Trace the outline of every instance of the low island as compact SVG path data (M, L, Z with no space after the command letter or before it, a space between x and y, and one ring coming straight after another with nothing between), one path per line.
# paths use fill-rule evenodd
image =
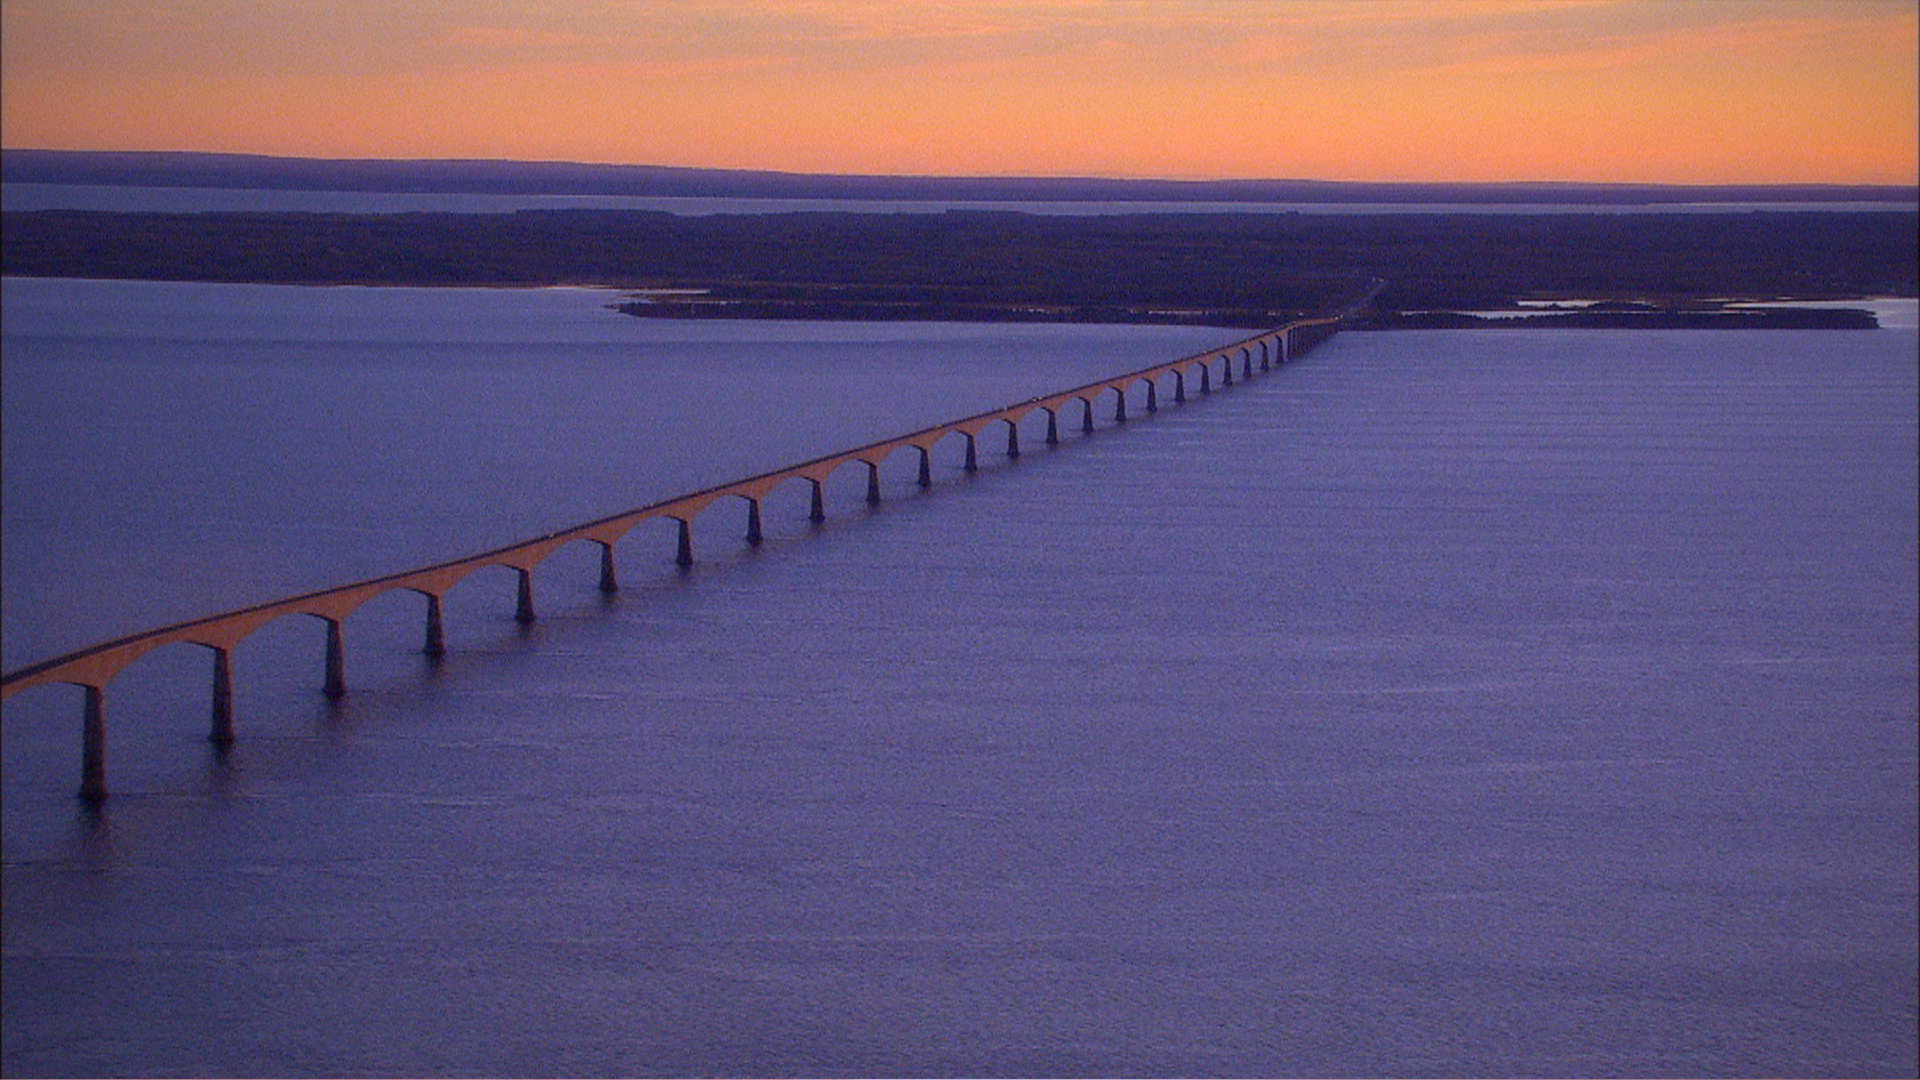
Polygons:
M1751 302L1916 295L1917 214L1904 209L1654 213L1153 213L1083 216L968 210L927 213L811 212L692 216L625 210L527 210L503 214L127 213L57 210L6 213L0 225L0 267L6 275L316 285L455 286L597 286L627 292L618 309L635 317L1156 323L1265 328L1310 314L1350 310L1354 329L1519 325L1490 315L1534 306L1528 326L1871 328L1873 314L1847 308L1750 306ZM1565 297L1581 302L1558 310L1539 306Z

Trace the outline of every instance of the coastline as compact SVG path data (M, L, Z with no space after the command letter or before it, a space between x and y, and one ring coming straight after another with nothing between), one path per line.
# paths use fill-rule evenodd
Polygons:
M953 304L883 305L725 301L664 302L656 300L634 300L612 306L621 313L638 318L683 319L769 319L878 322L889 321L1025 323L1031 322L1217 326L1233 328L1257 328L1272 325L1279 314L1227 309L1172 311L1126 308L1067 308L962 306ZM1712 307L1616 311L1516 312L1512 316L1453 311L1368 312L1354 317L1342 326L1346 331L1555 329L1770 330L1874 330L1882 327L1877 315L1868 308L1779 306L1762 309L1735 309Z
M1869 308L1783 306L1762 308L1696 307L1601 311L1518 312L1511 315L1449 311L1370 313L1343 328L1351 331L1460 329L1493 330L1524 328L1528 329L1793 330L1873 330L1882 328L1879 317Z
M1919 295L1920 213L1730 213L1658 218L1626 215L1121 215L1075 218L981 211L912 215L841 212L679 217L656 212L524 211L508 214L119 213L80 211L10 211L0 215L0 272L9 276L324 286L605 288L634 294L615 308L641 318L1102 323L1265 328L1328 311L1351 311L1351 329L1501 328L1520 321L1530 327L1871 329L1874 315L1833 301Z

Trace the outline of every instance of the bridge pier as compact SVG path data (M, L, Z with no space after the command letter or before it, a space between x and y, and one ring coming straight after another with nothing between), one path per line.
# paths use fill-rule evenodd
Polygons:
M535 613L533 605L531 569L517 568L518 579L515 620L523 626L535 622Z
M105 765L105 730L102 686L84 686L82 783L78 794L81 799L91 804L97 804L107 797Z
M80 686L85 694L81 797L92 802L106 797L103 686L141 650L183 641L215 649L208 737L222 748L234 741L231 648L267 620L294 613L320 618L326 625L323 694L334 701L345 696L343 619L369 597L397 589L419 592L427 601L424 653L431 658L445 654L442 604L448 584L477 569L517 562L516 620L534 621L531 569L561 544L584 538L601 545L600 591L610 594L617 590L612 536L643 522L672 517L677 526L676 565L692 566L691 518L722 495L737 495L748 500L748 543L762 542L761 501L771 486L799 476L811 483L809 519L817 526L825 521L824 482L833 469L858 459L868 466L868 503L880 502L879 471L887 453L912 444L919 452L918 481L922 489L931 486L931 452L945 436L959 432L965 439L965 470L978 471L979 434L1000 419L1007 422L1007 456L1020 455L1018 419L1037 407L1047 410L1047 444L1058 445L1061 411L1073 399L1081 400L1083 432L1092 435L1098 395L1115 390L1114 422L1127 422L1127 385L1146 379L1145 409L1151 414L1159 408L1157 379L1171 371L1175 379L1174 402L1187 402L1187 373L1198 365L1200 394L1213 391L1212 360L1222 360L1221 385L1230 388L1235 378L1233 351L1239 350L1241 377L1252 378L1252 349L1259 348L1261 372L1287 364L1338 330L1337 318L1300 321L1230 346L1221 354L1202 354L1082 386L1045 399L1033 398L995 410L658 503L491 552L171 626L96 646L0 676L0 697L38 684L61 683Z
M423 654L430 658L437 659L444 656L445 652L441 598L435 594L426 594L427 605L425 639L422 650Z
M601 542L599 591L605 594L614 594L619 590L616 576L613 544L609 542Z
M325 668L322 692L327 698L337 700L345 695L343 645L343 635L341 621L323 616L326 626Z
M232 698L232 685L229 650L224 648L214 648L214 659L209 740L215 747L223 751L230 747L235 740L233 725Z

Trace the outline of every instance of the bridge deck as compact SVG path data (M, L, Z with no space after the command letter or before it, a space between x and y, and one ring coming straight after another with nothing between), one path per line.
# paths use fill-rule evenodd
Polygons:
M1241 360L1243 377L1252 374L1254 350L1259 350L1261 371L1286 362L1324 335L1339 321L1337 316L1297 321L1218 348L685 494L469 556L169 625L83 648L0 675L0 699L42 683L67 683L87 689L88 758L85 796L104 796L103 763L91 757L100 725L100 692L120 671L149 651L171 644L192 642L216 652L215 742L231 741L228 655L239 642L272 621L287 615L308 615L329 623L326 692L340 694L340 623L367 601L392 590L410 590L429 598L428 652L439 651L439 599L465 577L484 568L503 565L520 573L520 619L532 619L529 574L542 560L571 542L586 541L603 545L603 588L612 591L612 545L641 523L661 517L680 523L680 562L691 562L687 528L694 517L716 501L734 496L748 501L752 514L749 539L758 539L758 501L783 482L799 479L813 484L817 516L820 487L836 469L858 462L869 467L869 500L878 501L878 469L891 454L911 447L920 453L923 484L928 457L939 440L958 433L967 439L969 469L974 465L976 437L995 423L1009 424L1007 453L1018 454L1017 423L1036 409L1053 414L1080 401L1088 427L1098 400L1112 391L1117 418L1124 419L1128 390L1143 381L1148 384L1148 408L1155 407L1158 379L1174 374L1177 395L1185 389L1187 373L1199 369L1202 390L1208 388L1213 362L1221 361L1221 384L1231 385L1235 356Z

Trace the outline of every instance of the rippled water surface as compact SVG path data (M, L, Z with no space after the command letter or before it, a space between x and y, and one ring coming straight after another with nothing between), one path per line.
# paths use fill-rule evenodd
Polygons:
M635 533L619 547L624 590L603 600L591 551L564 551L536 573L541 619L524 631L512 621L512 574L478 574L449 596L447 661L422 661L418 597L383 596L347 621L349 696L320 698L320 624L283 619L235 650L239 747L223 762L204 744L209 659L193 646L157 651L108 688L110 800L96 819L78 809L78 691L36 688L6 701L4 1051L6 1074L1347 1075L1911 1075L1915 1068L1915 333L1499 331L1343 335L1280 372L1062 441L966 474L951 444L923 494L902 454L874 511L855 472L836 475L825 526L808 527L803 489L769 502L766 545L746 548L740 508L718 505L697 523L698 566L677 573L668 531ZM606 314L593 294L312 290L6 281L4 604L8 667L109 634L444 557L1228 341L1230 330L650 323Z

